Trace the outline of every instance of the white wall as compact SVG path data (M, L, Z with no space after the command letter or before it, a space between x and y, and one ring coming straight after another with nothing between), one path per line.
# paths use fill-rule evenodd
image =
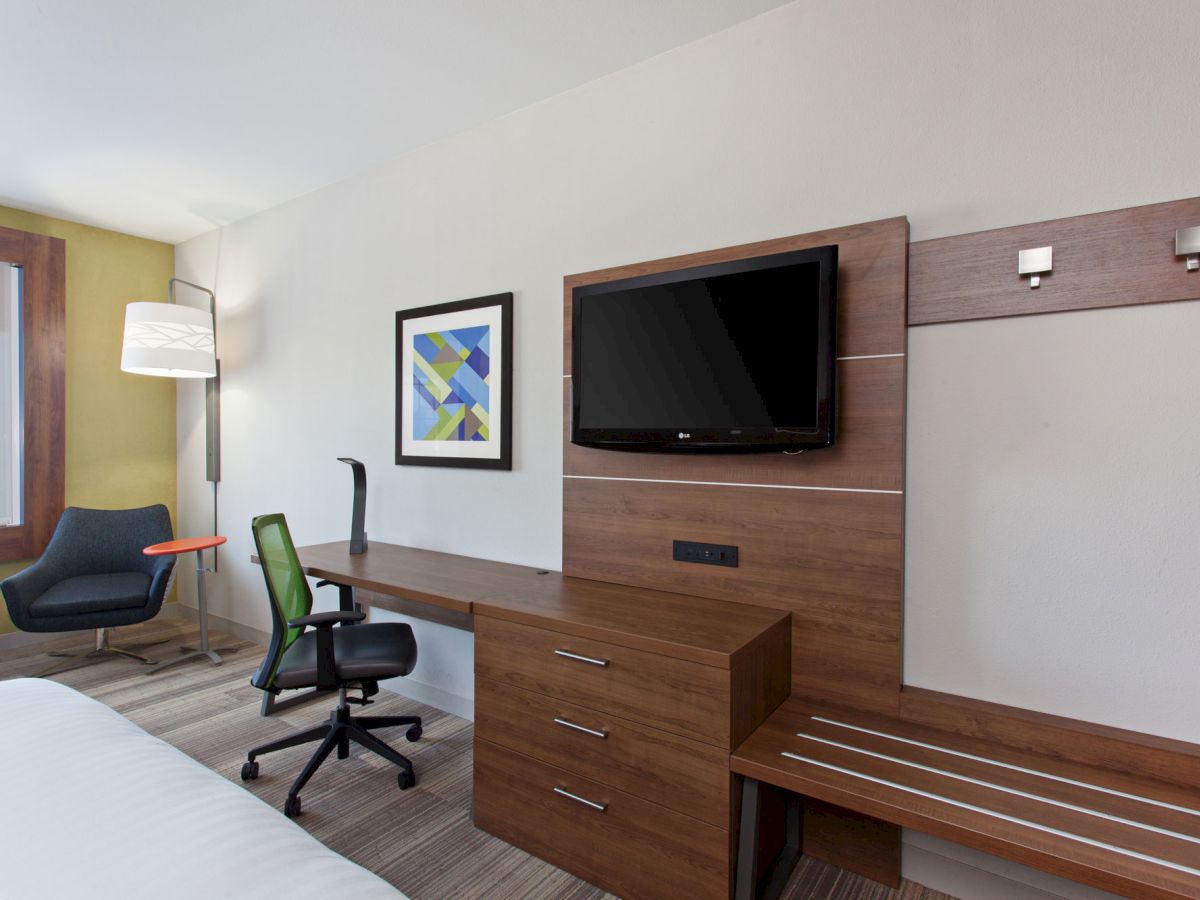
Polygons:
M216 612L265 629L268 621L259 574L248 565L252 515L284 510L301 543L344 538L349 525L350 474L334 457L352 454L368 463L368 529L372 538L551 568L561 561L561 278L568 273L906 213L914 240L1196 195L1200 122L1184 89L1200 76L1188 2L931 2L804 0L385 165L178 247L179 275L217 286L224 371L222 528L232 539L213 593ZM1200 369L1189 346L1200 308L1181 305L913 329L911 333L906 666L910 683L1200 742L1197 579L1198 487L1196 403ZM393 466L393 313L398 309L507 290L516 292L515 462L512 474ZM198 391L179 390L181 530L205 528ZM424 625L419 681L469 700L471 647L463 635Z
M1200 332L1200 301L910 329L907 531L906 682L1189 740L1200 740L1200 668L1194 662L1200 629L1200 364L1195 345Z

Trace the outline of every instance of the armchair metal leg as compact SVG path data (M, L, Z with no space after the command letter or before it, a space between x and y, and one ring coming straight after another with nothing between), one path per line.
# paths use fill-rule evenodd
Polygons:
M152 665L157 661L136 651L166 643L168 639L162 639L140 643L127 647L119 647L109 643L107 628L96 629L96 644L94 649L86 651L52 651L47 654L55 658L64 660L64 662L52 664L38 673L33 677L46 677L94 664L113 655L121 656L136 660L146 665ZM70 661L76 662L71 666Z
M154 659L136 652L130 649L115 647L107 647L107 652L120 655L137 660L145 664L150 665L155 663Z

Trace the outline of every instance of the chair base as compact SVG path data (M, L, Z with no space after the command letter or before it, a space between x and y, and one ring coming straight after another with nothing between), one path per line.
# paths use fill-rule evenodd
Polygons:
M413 766L407 758L370 732L375 729L410 725L406 735L408 741L417 741L421 736L421 718L417 716L369 716L353 717L350 712L344 689L341 689L339 704L326 723L290 736L252 749L247 755L247 762L242 766L241 776L244 782L258 778L259 768L256 757L272 752L319 741L320 745L306 764L290 788L284 807L285 814L292 819L301 813L300 792L333 750L337 749L337 757L342 760L349 756L349 744L353 742L393 763L402 769L397 778L401 790L414 786L416 782Z
M139 651L149 647L168 643L166 638L137 644L127 647L120 647L109 644L107 628L98 628L96 632L96 648L88 651L56 651L46 654L63 661L54 663L34 675L34 677L47 677L91 665L115 655L137 660L145 665L152 665L156 663L155 659L142 655Z

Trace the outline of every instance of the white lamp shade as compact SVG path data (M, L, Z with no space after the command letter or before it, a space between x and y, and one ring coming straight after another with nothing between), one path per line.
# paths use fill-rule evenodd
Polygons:
M215 344L212 314L208 311L172 303L150 302L137 302L127 304L121 365L123 371L137 374L184 378L210 378L216 375Z

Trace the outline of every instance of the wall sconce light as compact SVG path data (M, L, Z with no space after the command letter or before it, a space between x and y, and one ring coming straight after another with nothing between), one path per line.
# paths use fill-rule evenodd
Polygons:
M1040 274L1052 271L1052 246L1047 246L1018 251L1018 275L1030 275L1029 283L1031 289L1038 288L1040 284Z
M1186 256L1186 270L1190 272L1200 270L1200 226L1184 228L1176 230L1176 245L1175 252L1177 256Z

